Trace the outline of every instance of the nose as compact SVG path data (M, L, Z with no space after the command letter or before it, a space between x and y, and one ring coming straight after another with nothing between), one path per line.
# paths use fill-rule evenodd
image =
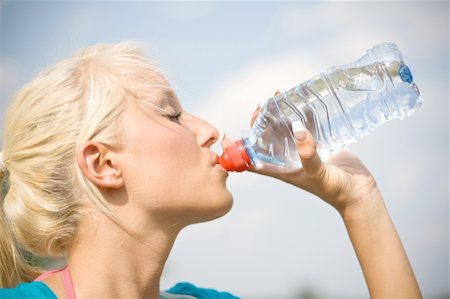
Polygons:
M212 125L206 121L200 118L194 116L195 118L195 128L194 128L197 141L197 142L200 146L209 148L210 147L218 140L219 136L219 131Z

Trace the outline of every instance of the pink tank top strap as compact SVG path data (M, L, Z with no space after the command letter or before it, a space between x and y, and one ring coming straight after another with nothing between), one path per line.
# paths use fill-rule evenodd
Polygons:
M61 268L63 269L56 269L48 271L44 273L37 277L34 281L41 281L56 273L64 270L66 268Z
M69 270L67 266L64 270L63 274L64 288L65 286L66 295L67 299L76 299L75 293Z
M69 271L70 270L66 267L62 269L57 269L46 272L42 274L35 279L35 281L41 281L59 272L63 271L62 275L64 286L65 291L67 299L76 299L76 298L73 285Z

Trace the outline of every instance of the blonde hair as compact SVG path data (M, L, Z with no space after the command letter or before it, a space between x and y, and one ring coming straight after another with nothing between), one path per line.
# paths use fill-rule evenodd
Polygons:
M119 145L121 141L120 122L117 121L129 100L137 100L141 103L148 103L148 96L162 89L170 89L164 78L146 58L138 45L128 42L111 45L98 45L78 50L74 56L57 64L40 74L18 92L6 112L3 145L3 158L6 171L0 172L0 181L2 185L0 208L0 287L13 287L19 282L32 280L42 270L29 266L23 256L25 251L40 256L56 257L62 255L73 239L82 215L83 200L88 201L114 220L114 216L98 188L83 176L75 160L75 152L86 140L94 140L111 145Z

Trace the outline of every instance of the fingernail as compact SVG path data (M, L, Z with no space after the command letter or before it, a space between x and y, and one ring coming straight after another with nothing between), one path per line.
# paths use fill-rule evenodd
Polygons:
M295 137L298 141L302 141L306 139L306 130L302 122L300 121L296 121L292 123L292 131Z
M255 107L253 111L256 111L260 109L261 107L261 103L258 103Z

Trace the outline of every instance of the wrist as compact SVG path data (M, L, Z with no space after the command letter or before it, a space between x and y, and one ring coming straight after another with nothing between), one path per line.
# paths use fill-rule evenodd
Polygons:
M377 187L370 192L365 194L364 196L357 200L355 200L350 204L338 210L338 211L342 218L345 223L349 223L355 221L372 219L378 215L387 211L384 203L383 198Z

